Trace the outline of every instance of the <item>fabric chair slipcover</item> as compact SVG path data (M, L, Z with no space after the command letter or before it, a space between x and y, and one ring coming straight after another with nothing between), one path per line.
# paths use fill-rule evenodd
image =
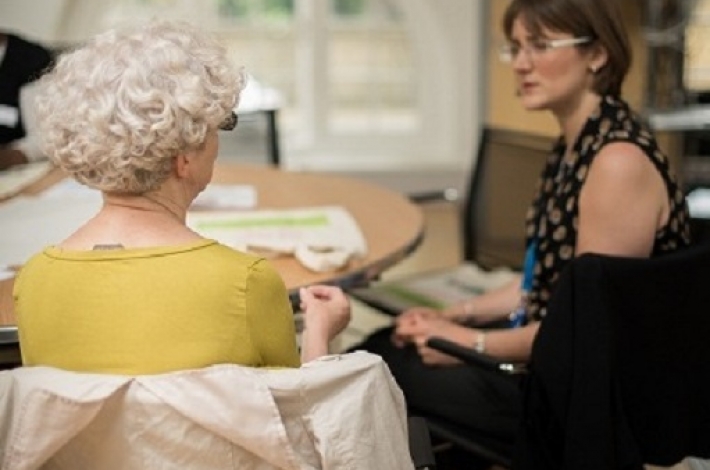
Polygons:
M160 468L239 469L412 469L408 446L406 410L402 394L381 358L367 353L358 353L325 357L296 369L260 369L231 365L218 365L203 369L136 377L69 372L47 367L26 367L0 372L0 469L7 470L96 468L104 470Z

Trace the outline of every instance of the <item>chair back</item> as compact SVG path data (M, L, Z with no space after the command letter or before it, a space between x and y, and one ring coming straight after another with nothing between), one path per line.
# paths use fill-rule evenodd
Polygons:
M710 290L707 285L710 274L710 245L699 245L653 259L638 259L586 254L574 260L562 274L534 343L525 395L524 416L517 468L557 468L592 469L641 468L642 464L670 466L688 456L710 458Z
M489 267L498 266L521 267L525 249L525 216L534 194L537 182L554 143L552 138L515 131L485 127L482 132L476 160L472 166L461 217L462 222L464 259Z
M134 468L186 468L213 469L238 468L299 470L319 468L346 469L371 468L412 469L408 445L406 412L402 394L380 357L363 352L325 357L296 369L258 369L232 365L216 365L208 368L148 376L127 376L78 373L46 367L26 367L0 372L0 469L9 470L83 468L119 469Z

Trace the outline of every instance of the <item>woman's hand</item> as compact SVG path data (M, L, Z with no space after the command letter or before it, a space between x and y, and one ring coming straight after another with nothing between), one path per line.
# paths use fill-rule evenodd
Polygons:
M400 313L395 320L395 332L392 337L394 344L399 347L404 347L407 343L411 342L409 338L399 334L396 332L403 328L408 328L410 324L418 318L434 318L440 316L440 311L426 307L414 307Z
M397 316L395 320L395 324L398 325L401 323L405 323L409 322L413 318L418 316L429 317L437 317L441 315L440 311L431 308L425 307L414 307L404 311Z
M349 323L351 316L351 312L349 299L339 287L320 285L315 285L300 289L301 308L304 313L305 329L312 331L316 331L324 336L329 341L339 334Z
M409 343L415 346L424 363L432 365L449 365L461 363L458 359L430 348L425 344L431 336L441 337L462 344L473 344L475 337L478 333L474 330L463 327L441 316L439 312L428 309L423 309L419 311L409 311L405 318L398 319L393 338L394 343L401 347Z
M299 292L301 301L300 306L304 314L304 321L305 327L302 339L302 362L307 362L318 357L328 354L328 343L348 325L351 317L351 312L349 299L340 288L322 285L315 285L309 287L301 288Z

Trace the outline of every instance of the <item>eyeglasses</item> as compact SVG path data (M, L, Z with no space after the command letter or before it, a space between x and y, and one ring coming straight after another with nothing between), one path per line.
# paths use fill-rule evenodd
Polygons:
M588 43L592 41L592 37L587 36L581 37L543 40L543 39L533 40L524 45L509 43L502 46L499 50L499 59L505 63L511 63L517 58L520 52L524 52L528 58L532 61L552 50L565 47L569 47Z
M219 130L230 131L235 129L238 123L238 116L233 110L228 117L219 125Z

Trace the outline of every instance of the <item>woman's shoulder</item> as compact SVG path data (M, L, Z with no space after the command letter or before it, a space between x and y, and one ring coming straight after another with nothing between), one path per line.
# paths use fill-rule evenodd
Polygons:
M605 96L602 102L602 121L607 121L600 125L600 134L604 141L626 141L635 143L643 147L651 146L655 146L655 137L644 118L629 105L631 104L620 98Z
M649 159L658 169L668 170L668 158L660 148L653 132L642 117L631 108L629 104L618 98L604 97L602 124L600 125L598 141L595 145L596 149L595 162L606 155L626 155L630 157L622 162L615 162L620 165L626 164L631 165L635 163L644 166Z
M206 247L210 261L215 263L219 266L223 266L229 269L245 269L257 275L265 275L269 276L273 275L277 276L276 271L268 260L262 256L234 248L218 242L214 242Z
M645 175L654 175L658 172L654 165L651 165L648 152L634 142L625 141L611 141L600 149L594 160L593 168L595 173L602 176L606 180L613 181L617 180L624 181L641 177Z

